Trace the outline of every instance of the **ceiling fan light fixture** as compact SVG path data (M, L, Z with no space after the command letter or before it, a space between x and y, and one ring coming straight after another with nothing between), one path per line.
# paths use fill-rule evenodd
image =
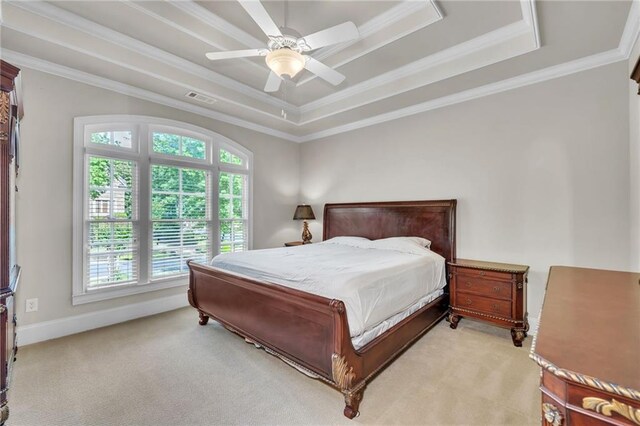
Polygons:
M286 48L282 48L270 52L265 56L266 63L271 70L279 76L288 75L291 79L305 67L305 58L299 53L291 49Z

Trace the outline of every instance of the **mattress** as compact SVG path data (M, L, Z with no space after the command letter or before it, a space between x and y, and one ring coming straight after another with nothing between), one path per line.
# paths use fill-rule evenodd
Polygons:
M221 254L213 258L211 266L255 279L270 282L332 299L344 301L352 341L357 350L391 327L440 295L446 284L445 258L421 246L409 245L405 251L405 244L377 245L363 239L357 240L341 237L320 243L290 247Z

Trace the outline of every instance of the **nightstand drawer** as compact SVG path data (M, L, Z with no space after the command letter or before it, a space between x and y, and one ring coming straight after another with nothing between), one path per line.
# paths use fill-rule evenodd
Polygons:
M483 279L494 280L510 281L512 278L512 274L508 272L495 271L474 269L468 268L458 268L454 268L457 275L475 279L478 278Z
M511 301L499 300L467 293L456 291L456 307L484 313L499 316L505 318L511 318Z
M510 300L512 299L512 285L510 282L498 281L474 277L468 275L458 274L455 279L455 287L456 291L475 294L483 296L495 297L499 299Z

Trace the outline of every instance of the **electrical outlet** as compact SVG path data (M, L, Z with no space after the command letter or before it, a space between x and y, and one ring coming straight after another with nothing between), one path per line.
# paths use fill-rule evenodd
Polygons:
M34 298L32 299L27 299L26 302L26 312L33 312L38 311L38 298Z

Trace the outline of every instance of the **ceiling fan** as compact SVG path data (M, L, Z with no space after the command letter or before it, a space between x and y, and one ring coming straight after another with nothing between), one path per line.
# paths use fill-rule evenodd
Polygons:
M265 56L267 65L271 70L264 89L267 92L275 92L279 90L283 74L292 78L302 70L306 69L321 78L334 85L339 85L346 77L319 61L303 53L326 46L353 40L359 38L359 32L354 23L349 21L302 37L293 30L288 28L278 28L259 0L238 0L240 4L267 36L269 40L266 48L206 53L207 59L215 60L246 57Z

